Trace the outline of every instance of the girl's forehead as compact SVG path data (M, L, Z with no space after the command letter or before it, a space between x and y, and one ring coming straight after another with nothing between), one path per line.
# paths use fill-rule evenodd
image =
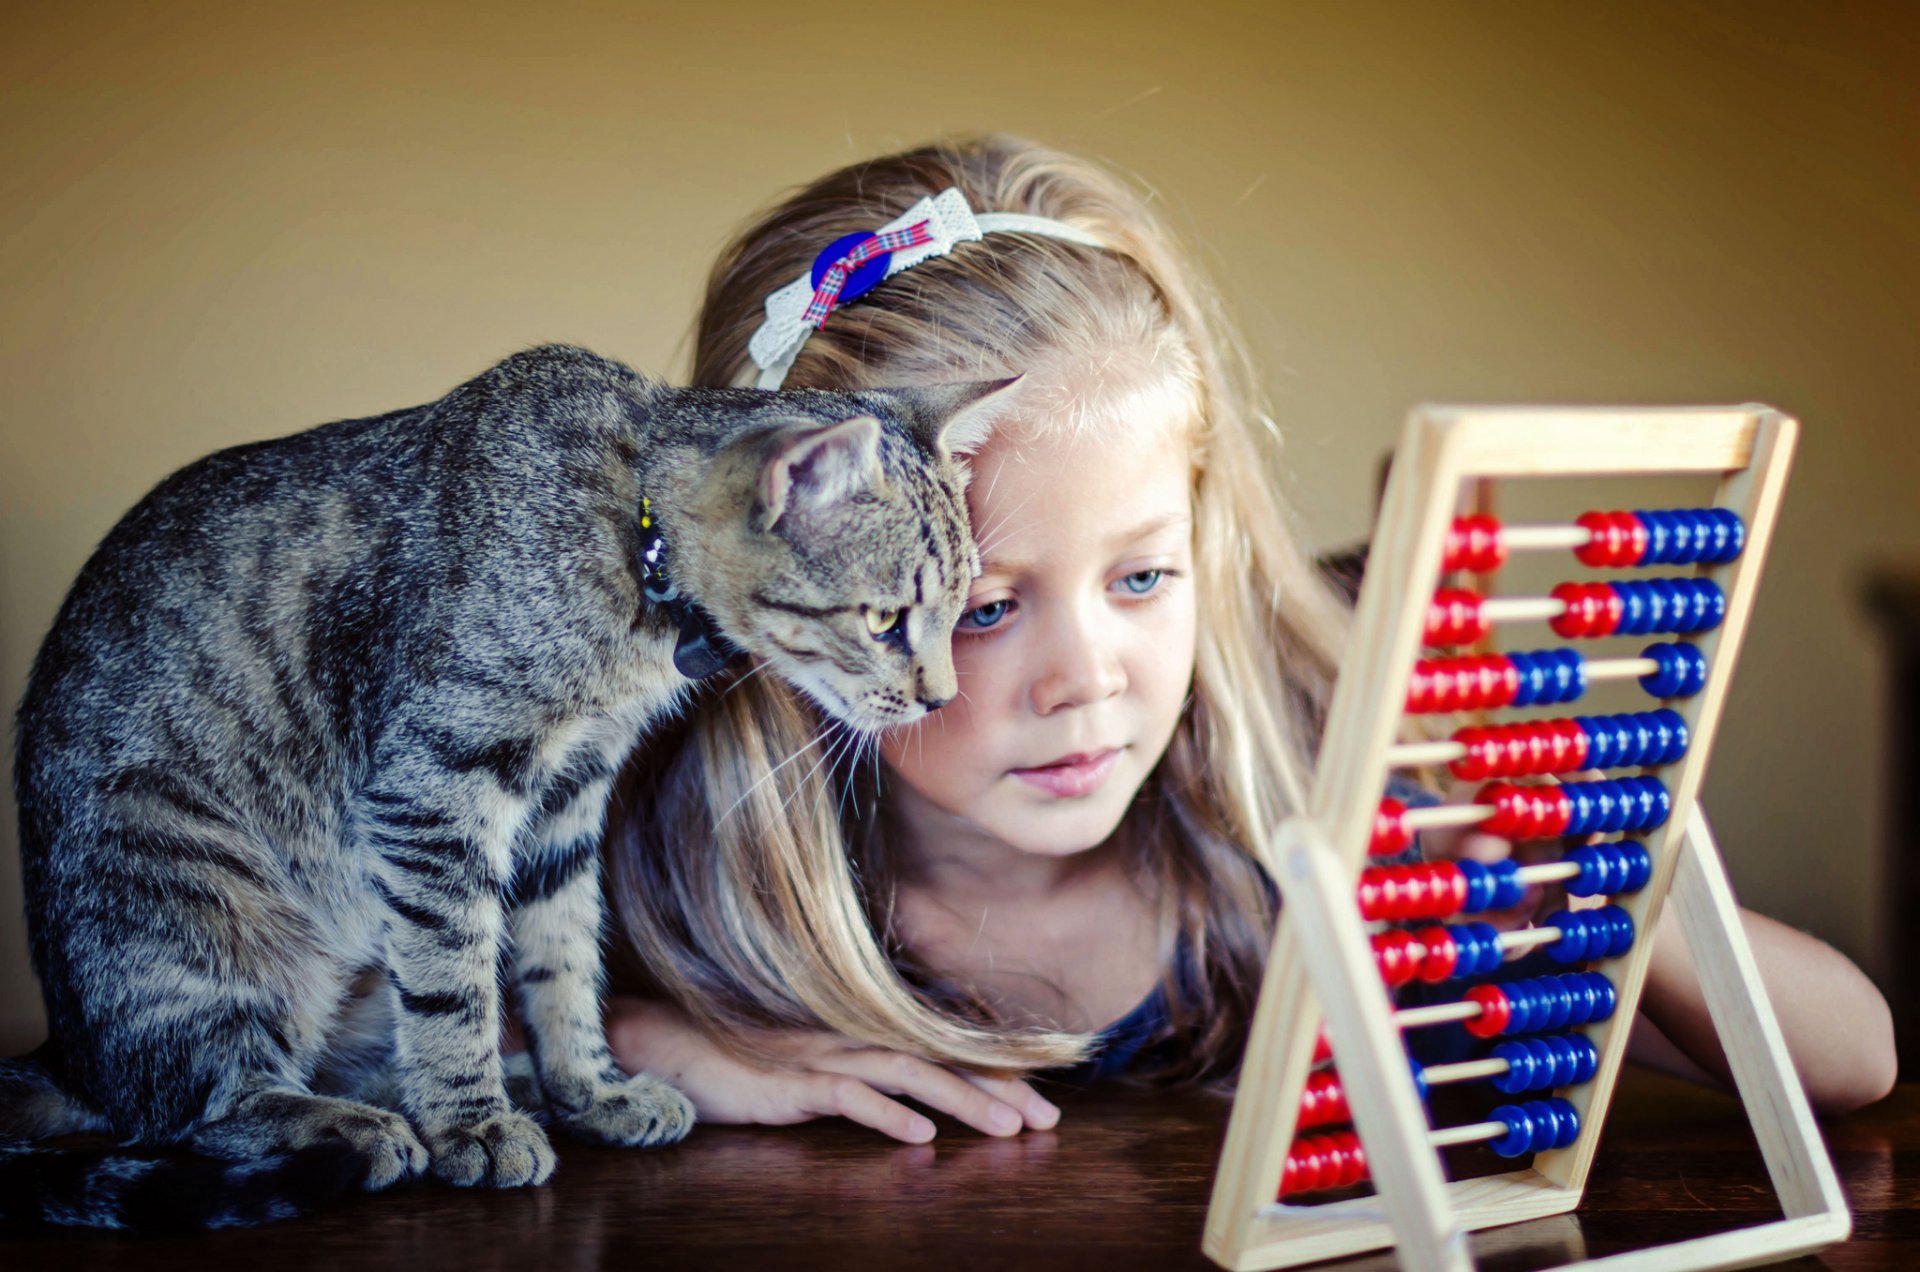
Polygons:
M1034 441L1097 439L1114 445L1141 444L1169 434L1192 435L1200 416L1199 390L1193 379L1176 368L1155 365L1148 356L1111 352L1100 356L1057 357L1027 372L1001 431L1013 438Z
M1184 524L1189 515L1191 446L1183 432L1137 424L1100 433L1042 433L1036 437L1001 433L979 454L967 499L985 565L990 572L1007 561L1051 557L1080 547L1099 548L1128 528Z

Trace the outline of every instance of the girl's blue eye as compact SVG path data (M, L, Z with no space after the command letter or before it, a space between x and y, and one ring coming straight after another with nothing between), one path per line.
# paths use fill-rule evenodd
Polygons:
M1010 602L1004 598L975 607L964 612L958 621L958 627L965 630L980 631L989 629L999 624L1004 618L1010 607Z
M1152 591L1161 580L1165 572L1159 569L1148 569L1134 572L1122 577L1121 584L1129 591L1137 595L1145 594Z

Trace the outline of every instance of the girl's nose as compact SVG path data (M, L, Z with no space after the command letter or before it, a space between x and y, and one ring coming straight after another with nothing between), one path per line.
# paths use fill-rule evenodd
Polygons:
M1097 621L1078 616L1060 623L1044 640L1039 672L1031 683L1030 698L1035 712L1044 716L1064 708L1088 705L1124 692L1127 681L1117 645L1103 637Z

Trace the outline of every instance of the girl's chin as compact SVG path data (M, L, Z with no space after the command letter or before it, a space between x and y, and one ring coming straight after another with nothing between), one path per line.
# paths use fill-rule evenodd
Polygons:
M1062 807L1018 809L995 821L999 824L990 828L995 836L1016 850L1042 856L1065 857L1092 849L1106 842L1117 828L1127 807L1127 801L1122 800L1109 807Z

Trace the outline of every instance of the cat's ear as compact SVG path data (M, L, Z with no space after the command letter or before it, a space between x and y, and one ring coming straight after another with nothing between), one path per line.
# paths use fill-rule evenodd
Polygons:
M776 434L762 465L759 486L759 522L761 530L770 530L787 512L817 509L845 500L858 491L880 486L884 479L878 451L882 424L874 416L859 416L829 426L805 425L790 427Z
M1016 388L1024 377L1018 375L1005 379L957 382L913 387L897 390L912 403L922 441L932 452L944 458L975 455L990 438L995 427L1017 400Z

